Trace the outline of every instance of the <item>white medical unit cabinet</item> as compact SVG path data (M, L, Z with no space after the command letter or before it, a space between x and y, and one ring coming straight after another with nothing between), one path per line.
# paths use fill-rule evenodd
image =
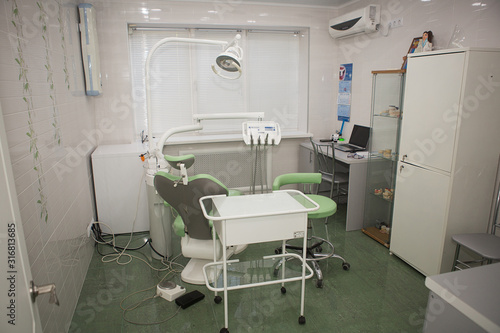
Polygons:
M92 163L98 221L104 223L100 228L105 232L111 232L115 234L145 231L149 231L149 217L143 163L139 156L147 151L147 147L138 142L132 144L110 145L100 145L92 154ZM135 216L136 218L135 225L133 226Z
M450 271L452 267L456 244L452 242L451 235L465 233L487 233L493 200L497 165L500 152L500 111L500 49L463 48L420 53L409 55L405 92L399 155L390 249L395 254L426 275L433 275Z

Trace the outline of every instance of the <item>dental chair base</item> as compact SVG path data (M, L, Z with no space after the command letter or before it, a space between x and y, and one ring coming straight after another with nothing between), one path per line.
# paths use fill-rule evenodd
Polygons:
M193 239L187 235L181 238L182 255L191 259L182 271L181 276L182 281L190 284L199 285L205 285L205 280L203 272L203 267L207 264L212 263L214 258L214 249L213 240L205 240ZM226 250L227 258L228 259L233 255L241 252L246 249L248 245L241 245L239 246L231 246ZM221 259L222 251L221 245L219 241L217 241L216 257L220 260Z

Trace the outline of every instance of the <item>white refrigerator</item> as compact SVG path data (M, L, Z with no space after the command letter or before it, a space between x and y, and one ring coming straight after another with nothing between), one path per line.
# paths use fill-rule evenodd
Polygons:
M500 150L500 49L463 48L414 54L409 55L405 88L400 145L400 150L396 181L390 251L425 275L434 275L451 270L455 247L451 239L452 234L479 232L487 232L493 198L495 177Z

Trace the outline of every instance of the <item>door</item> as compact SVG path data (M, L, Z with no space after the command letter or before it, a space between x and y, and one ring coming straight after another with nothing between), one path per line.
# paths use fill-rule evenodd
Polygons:
M390 251L409 263L425 275L431 275L440 273L440 269L444 236L450 178L449 176L404 163L399 162L396 181L396 193L394 205L393 221L391 235Z
M0 281L0 295L2 313L0 327L0 332L42 332L38 309L31 300L30 291L30 284L32 280L20 215L14 183L2 112L0 108L0 194L0 210L2 217L0 224L0 269L2 273Z
M458 123L459 107L465 59L465 52L426 56L422 56L409 59L406 81L404 104L400 144L400 158L412 164L433 168L447 172L451 171L454 149L456 128Z

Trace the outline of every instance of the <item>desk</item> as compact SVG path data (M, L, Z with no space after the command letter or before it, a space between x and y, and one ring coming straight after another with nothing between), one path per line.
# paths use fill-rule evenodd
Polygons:
M364 213L366 182L367 166L368 158L359 159L347 158L348 153L337 150L335 150L335 159L338 164L349 172L348 199L347 204L346 227L346 231L358 230L363 227ZM311 143L302 143L299 148L300 149L299 156L299 172L317 172L313 148Z
M488 265L427 277L424 284L430 289L430 291L423 333L462 332L500 332L500 317L498 313L498 306L500 298L500 287L498 281L500 274L500 263Z
M297 281L302 281L299 324L305 323L304 311L305 279L312 277L313 271L306 263L306 251L302 251L302 257L296 254L289 253L267 256L262 259L268 262L273 260L277 263L286 257L296 257L301 263L300 275L286 276L286 260L283 261L281 278L273 278L274 274L263 274L271 279L264 281L251 281L247 284L241 285L239 280L232 279L228 282L228 264L233 266L238 264L238 260L227 260L226 251L227 246L275 241L282 240L282 248L286 249L285 243L287 239L298 238L303 238L303 247L307 247L307 213L319 209L319 205L297 190L285 190L270 193L239 196L208 196L200 198L200 203L205 217L213 222L214 226L213 231L214 249L216 245L216 232L222 244L222 261L217 262L215 257L213 263L206 264L203 269L207 288L215 292L215 303L221 302L217 295L219 291L224 291L224 305L225 325L220 332L228 332L228 290L246 288L279 283L282 283L282 293L286 292L284 282ZM205 204L212 208L212 212L207 212ZM271 267L268 263L264 263L262 266ZM231 281L237 284L229 285ZM306 268L309 274L306 276Z

